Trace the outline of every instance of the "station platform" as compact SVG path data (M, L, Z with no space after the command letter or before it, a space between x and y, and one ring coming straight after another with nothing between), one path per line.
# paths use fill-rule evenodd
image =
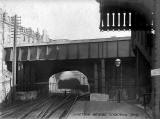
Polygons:
M151 119L147 113L145 113L145 111L137 106L136 105L122 102L122 103L111 102L99 101L78 101L73 107L68 117L68 119Z

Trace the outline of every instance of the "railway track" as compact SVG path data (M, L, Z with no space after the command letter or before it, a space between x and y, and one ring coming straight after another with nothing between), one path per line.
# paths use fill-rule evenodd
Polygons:
M46 100L48 98L42 97L38 99L30 102L26 102L20 105L10 106L12 107L2 110L1 111L0 118L18 118L16 117L20 115L30 107L37 105Z
M41 103L41 104L37 106L39 107L35 106L34 106L27 111L28 112L22 113L24 114L17 119L24 119L33 118L37 119L54 118L58 118L62 119L66 115L68 115L71 109L71 108L76 101L77 101L78 97L79 96L74 96L74 97L70 95L66 96L68 97L64 97L66 98L60 97L50 98L43 103Z
M41 102L38 106L35 106L29 109L27 112L23 113L23 115L17 119L23 119L27 118L25 119L31 118L35 118L36 119L40 118L44 115L46 115L46 114L50 108L56 104L61 100L62 100L62 97L56 97L52 98L54 97L49 97L45 102Z
M39 119L52 118L67 119L73 107L73 106L79 98L83 97L84 95L79 96L77 95L69 95L65 97L59 96L52 96L44 97L34 101L25 103L20 106L14 106L11 108L7 110L1 112L3 113L0 114L0 118L8 118L25 119L31 119L29 118Z
M65 117L68 113L69 114L70 111L69 111L73 105L78 100L78 96L75 96L71 97L73 96L69 96L64 99L59 103L52 108L51 108L47 114L48 115L43 116L42 119L49 118L57 118L61 119Z
M17 118L19 119L32 118L34 118L36 114L36 111L43 108L44 106L49 105L49 102L50 104L52 100L54 103L54 98L50 97L48 97L46 98L45 99L30 107L29 107L27 111L23 112L23 114L19 117Z

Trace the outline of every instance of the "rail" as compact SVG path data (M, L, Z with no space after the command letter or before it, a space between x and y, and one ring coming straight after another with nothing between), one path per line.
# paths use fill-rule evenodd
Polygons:
M61 108L64 106L67 106L68 102L69 103L74 99L76 98L74 97L73 97L70 95L68 96L63 100L61 101L63 102L58 103L56 106L51 109L49 113L46 113L48 114L42 117L43 119L46 118L50 118L50 117L55 115L57 110L60 110L62 109L62 112L59 116L59 117L63 117L61 116L63 115L65 110L63 110L64 109L65 109L67 108L65 107L63 109Z
M38 99L40 100L35 100L31 102L25 102L25 103L20 105L16 105L4 111L2 111L2 113L0 115L1 118L7 118L12 115L16 113L21 111L23 109L31 106L35 106L35 107L39 105L40 103L45 102L46 98L44 97L40 98ZM26 114L25 112L24 116Z
M52 95L40 97L38 99L30 101L23 102L23 101L16 104L13 104L12 106L1 109L0 119L1 118L13 118L22 119L35 118L39 119L52 118L57 118L55 117L62 119L67 119L69 115L73 108L73 106L81 97L83 100L83 97L88 96L89 93L81 95L77 94L63 95Z
M41 101L36 103L33 107L30 108L32 109L30 109L22 115L19 119L24 119L25 118L33 111L40 108L45 104L46 104L47 100L51 97L49 95L48 97Z
M72 110L73 106L76 102L78 100L78 96L76 96L74 100L71 104L66 110L66 112L63 112L66 113L64 117L64 119L67 119L69 115ZM60 119L63 118L63 114L60 116Z

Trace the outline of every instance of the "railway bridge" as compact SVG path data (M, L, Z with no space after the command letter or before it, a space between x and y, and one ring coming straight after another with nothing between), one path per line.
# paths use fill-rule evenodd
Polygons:
M86 39L82 41L76 41L63 40L63 44L56 41L47 43L42 43L30 45L17 45L17 77L15 85L17 91L30 91L34 90L46 93L48 88L48 80L51 75L58 72L69 70L78 70L84 73L88 78L91 93L101 93L109 95L109 100L114 102L120 99L124 102L144 102L145 95L149 104L151 105L154 119L158 119L160 117L159 108L160 99L159 94L159 75L151 77L150 73L151 69L158 69L160 65L159 59L160 55L159 50L160 52L159 30L160 24L158 20L160 15L159 13L160 9L160 2L157 0L134 0L130 1L124 0L97 0L100 5L100 31L117 30L131 30L131 37L95 39L90 40ZM12 71L12 62L13 50L11 46L5 46L5 61L7 65L8 70ZM121 63L120 67L116 67L115 62L116 59L120 59ZM102 113L101 115L111 115L113 114L107 113ZM80 113L80 115L88 115L85 113ZM118 93L119 89L121 89L121 93ZM76 106L74 111L76 112Z
M112 102L113 104L103 102L105 106L113 107L110 105L118 104L117 102L122 102L119 108L124 105L124 112L117 112L113 111L108 113L102 112L98 112L98 110L93 111L94 105L83 101L76 104L73 109L71 113L72 117L78 117L89 116L90 118L100 116L114 116L118 113L117 117L118 116L125 116L122 114L127 114L126 118L131 117L133 118L137 115L138 118L144 117L141 115L145 115L145 112L138 113L136 105L134 111L135 112L130 111L126 113L127 108L133 107L125 104L125 103L133 103L135 104L142 103L143 95L145 93L151 94L151 90L150 67L149 59L147 59L140 51L136 51L139 53L137 58L134 51L134 47L133 42L130 37L113 37L111 38L95 39L73 40L63 40L63 42L58 41L54 41L46 43L34 44L19 44L17 47L17 70L16 77L17 75L16 84L16 96L17 100L23 99L20 96L20 92L29 92L31 93L36 92L37 96L49 94L49 92L53 89L49 89L49 78L54 74L60 72L72 70L77 70L81 72L87 76L90 87L90 94L104 94L109 96L109 102ZM12 61L13 49L11 45L6 45L4 49L5 51L5 56L4 58L7 65L8 70L12 72ZM83 102L89 106L87 107L81 107L80 111L81 110L85 109L89 110L85 113L76 111L79 107L79 105L84 105ZM120 67L116 67L115 62L117 58L121 59L121 63ZM149 105L151 101L151 96L147 96ZM100 104L100 102L94 102L95 106ZM45 107L41 106L47 110L51 106ZM140 38L143 36L137 36ZM103 110L108 110L107 108ZM33 115L35 116L35 111ZM146 54L149 52L145 52ZM121 91L119 94L119 90Z

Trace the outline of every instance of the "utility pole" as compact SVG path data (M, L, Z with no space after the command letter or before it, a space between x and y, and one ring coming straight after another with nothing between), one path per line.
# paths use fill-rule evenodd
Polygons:
M13 28L13 32L12 30L13 34L13 52L12 67L12 74L13 78L12 85L12 90L11 88L12 92L12 101L16 100L15 99L16 93L16 83L17 75L16 77L17 73L17 47L16 49L18 34L18 30L20 22L20 18L19 20L20 17L16 17L18 16L16 14L13 18L12 16L13 21L12 21L14 25Z

